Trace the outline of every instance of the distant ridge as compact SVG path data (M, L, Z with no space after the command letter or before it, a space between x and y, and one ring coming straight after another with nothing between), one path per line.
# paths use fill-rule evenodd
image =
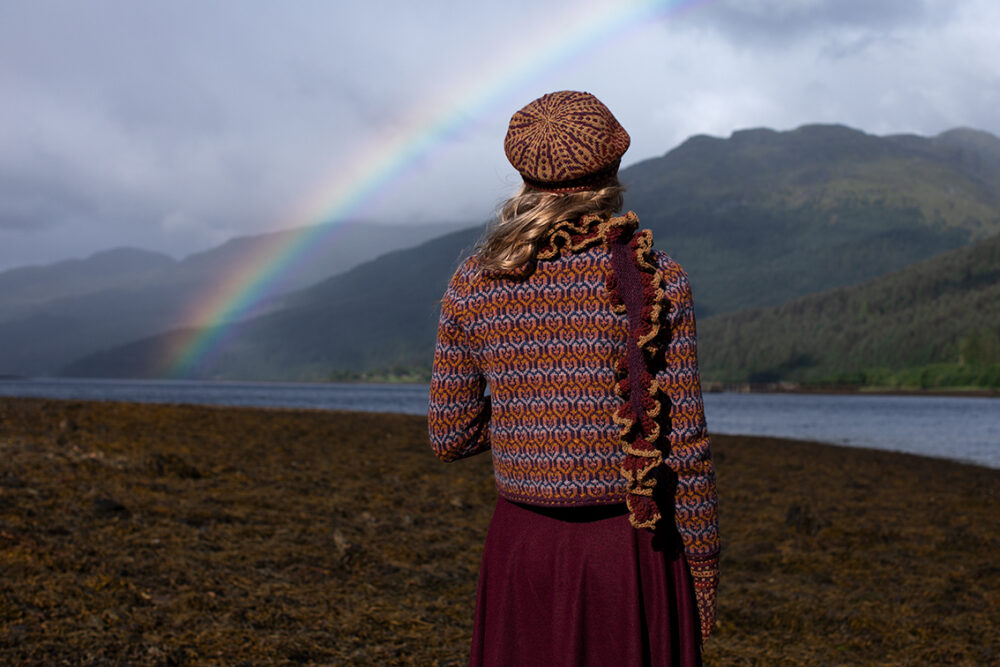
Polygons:
M0 321L6 318L3 312L12 313L17 306L21 308L49 300L80 295L147 280L152 276L178 265L176 260L164 254L128 247L120 247L97 253L83 259L70 259L46 265L25 266L0 271Z
M161 254L126 247L97 254L82 260L71 260L44 266L15 268L0 273L0 372L21 375L45 375L54 373L78 357L177 327L203 324L195 318L200 312L198 307L217 285L258 257L262 249L278 246L304 230L298 229L236 238L178 261ZM315 253L310 263L297 266L273 300L257 304L256 314L273 309L286 291L296 290L348 269L391 249L408 247L458 227L453 224L385 225L351 223L336 231L336 241Z
M408 367L429 366L428 351L433 349L440 298L452 274L481 231L478 227L444 235L410 249L391 252L285 298L286 307L246 322L239 326L238 344L194 367L189 377L259 380L278 379L327 380L334 369L373 369L396 365ZM156 377L162 366L163 351L174 348L174 342L189 339L190 330L176 330L84 357L63 369L62 375L80 377Z

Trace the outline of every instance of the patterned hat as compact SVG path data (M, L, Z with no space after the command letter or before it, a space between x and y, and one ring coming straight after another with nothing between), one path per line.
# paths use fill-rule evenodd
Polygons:
M560 91L543 95L516 112L511 119L504 144L506 156L528 186L554 192L571 192L591 189L615 175L622 156L630 145L630 137L604 104L588 92Z

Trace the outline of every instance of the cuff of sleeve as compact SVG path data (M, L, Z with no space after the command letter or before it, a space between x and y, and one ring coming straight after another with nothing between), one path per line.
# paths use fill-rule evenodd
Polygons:
M716 619L716 596L719 580L718 554L706 557L688 557L688 564L693 579L694 591L698 609L702 638L710 636L715 625Z

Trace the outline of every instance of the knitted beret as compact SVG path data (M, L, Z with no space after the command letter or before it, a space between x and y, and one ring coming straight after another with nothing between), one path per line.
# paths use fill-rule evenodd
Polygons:
M630 146L630 137L605 105L589 92L559 91L544 95L525 106L512 116L504 143L506 157L529 186L555 192L571 192L591 189L616 174L622 156Z

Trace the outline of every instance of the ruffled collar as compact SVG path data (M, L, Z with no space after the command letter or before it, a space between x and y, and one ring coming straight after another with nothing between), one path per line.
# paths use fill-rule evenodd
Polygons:
M549 230L537 253L537 259L543 261L559 257L563 252L578 253L600 243L608 245L623 237L627 238L637 230L639 221L635 213L630 211L622 216L606 218L595 215L586 215L575 221L561 221L554 224Z
M602 243L609 248L617 240L630 238L638 228L639 220L634 212L630 211L624 215L615 217L604 217L596 215L586 215L576 220L565 220L554 223L546 232L540 243L534 258L517 269L509 271L483 271L484 277L524 280L533 274L539 261L549 261L559 258L563 253L576 254Z

